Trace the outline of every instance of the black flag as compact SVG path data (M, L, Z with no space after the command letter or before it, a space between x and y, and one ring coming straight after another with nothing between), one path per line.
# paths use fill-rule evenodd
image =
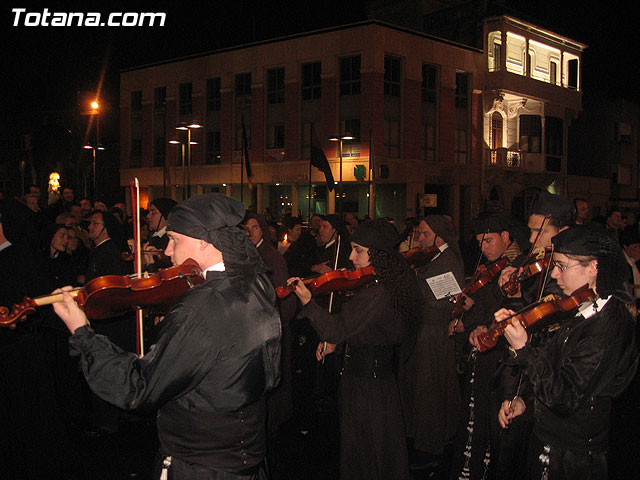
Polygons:
M245 168L246 166L247 177L249 188L252 188L253 184L252 183L252 173L249 156L248 143L247 137L244 120L244 114L241 118L242 136L242 154L244 158Z
M312 124L311 129L310 161L312 165L322 171L325 175L327 186L329 191L333 191L334 185L334 180L328 160L324 152L316 135Z

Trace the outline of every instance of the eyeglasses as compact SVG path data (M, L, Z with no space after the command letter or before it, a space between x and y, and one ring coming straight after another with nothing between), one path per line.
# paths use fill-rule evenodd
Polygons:
M90 225L104 225L104 223L102 222L90 222Z
M552 260L552 265L554 268L558 268L561 272L567 271L566 270L582 264L578 262L572 265L566 265L568 266L562 265L554 260L553 262Z

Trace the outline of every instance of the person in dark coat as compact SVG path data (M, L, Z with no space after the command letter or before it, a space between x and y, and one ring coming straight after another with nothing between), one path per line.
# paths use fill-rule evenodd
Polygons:
M170 198L156 198L150 203L146 218L150 231L153 232L150 239L143 247L146 252L151 251L157 251L157 253L146 253L143 258L145 267L149 272L155 272L162 268L167 268L171 266L171 260L163 253L168 243L169 239L167 235L167 220L168 215L177 202Z
M282 350L281 381L274 391L267 396L268 415L267 432L269 439L273 439L282 425L292 418L292 367L291 362L292 348L291 323L297 307L295 297L290 296L277 300L282 327ZM284 286L289 276L287 266L283 257L272 244L264 239L264 233L267 228L267 224L263 214L247 213L243 222L248 237L255 246L262 259L267 266L267 274L273 286ZM272 459L272 465L276 459Z
M64 293L64 303L55 305L56 312L63 320L72 334L70 344L73 354L79 355L83 372L94 393L120 407L128 409L158 409L157 424L160 447L153 479L177 480L188 478L242 480L266 479L263 461L265 453L265 394L279 381L280 323L273 290L266 276L266 267L240 225L245 212L240 202L220 194L212 193L188 199L174 208L168 218L169 244L166 251L176 266L191 258L201 267L205 281L184 293L162 321L157 342L147 355L141 358L122 350L92 329L82 311L68 294Z
M413 329L412 324L419 314L421 298L415 275L397 251L398 237L394 228L383 219L360 223L353 233L349 258L357 269L372 265L377 274L376 281L358 290L344 305L341 314L332 314L318 304L299 277L289 278L289 284L295 285L295 292L303 305L301 315L308 317L321 339L334 344L345 343L345 359L340 382L339 408L340 412L340 479L393 479L400 480L409 478L408 461L399 393L393 365L394 349L401 344ZM317 352L318 362L323 359L327 352L319 348Z
M456 432L460 394L456 366L454 341L448 332L452 304L447 297L436 298L427 281L439 275L451 273L460 287L464 288L464 274L461 255L457 245L457 236L453 223L441 215L429 215L418 223L418 239L422 248L437 246L440 252L425 265L416 269L424 301L423 312L417 320L419 324L416 341L406 356L406 361L400 362L399 375L407 436L411 438L418 457L425 453L438 457L444 453L444 448L452 439Z
M527 409L533 409L535 422L529 450L528 465L529 478L568 479L607 479L607 453L612 399L623 392L634 376L638 362L633 320L626 306L631 300L626 282L625 260L617 241L601 229L584 224L559 233L553 237L554 254L552 275L567 297L587 285L598 297L581 304L575 316L564 322L558 330L535 346L530 343L528 333L519 322L512 322L504 329L513 363L522 366L533 388L531 398L516 397L513 401L503 403L499 412L499 421L503 428ZM516 313L512 310L502 309L494 313L496 321L502 321Z

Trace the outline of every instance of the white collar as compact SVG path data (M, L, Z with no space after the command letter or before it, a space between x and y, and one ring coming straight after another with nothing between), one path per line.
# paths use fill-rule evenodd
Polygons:
M331 240L327 243L326 243L324 247L325 249L330 247L331 246L335 243L335 238L334 238Z
M96 248L101 245L108 241L109 239L110 241L110 237L107 238L99 243L95 245Z
M152 237L161 237L165 235L167 230L167 228L166 226L162 228L153 233Z
M206 280L206 276L207 272L214 271L220 272L225 271L225 267L224 262L220 262L220 263L215 264L202 271L202 275Z
M3 249L7 248L12 245L11 242L9 242L8 240L0 244L0 251L5 250Z
M595 303L589 301L584 303L579 309L576 316L581 315L586 319L592 316L600 311L612 296L608 296L605 298L598 298Z
M261 245L264 241L264 237L262 237L259 242L254 246L257 248L261 246Z
M443 252L448 248L448 244L445 242L440 246L438 247L439 251L430 261L433 261L438 258L441 254Z

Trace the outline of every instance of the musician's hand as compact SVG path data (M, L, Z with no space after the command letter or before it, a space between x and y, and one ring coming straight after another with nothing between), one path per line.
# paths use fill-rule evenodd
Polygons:
M517 269L511 266L507 266L502 269L502 270L498 280L498 285L501 287L508 281L510 280L511 276Z
M57 289L52 293L62 293L63 298L63 302L57 302L53 304L54 311L63 321L72 334L79 328L88 324L88 319L84 312L80 309L78 305L71 295L67 292L74 288L67 286L61 289Z
M316 357L317 361L321 361L328 355L334 352L336 348L336 344L331 343L327 342L319 342L316 351Z
M465 311L469 311L474 304L475 303L473 299L463 294L460 294L460 298L461 299L457 300L463 302L463 306Z
M469 336L469 341L471 345L477 348L482 348L478 340L478 337L483 333L487 332L488 330L486 326L479 326L471 332Z
M452 320L449 324L448 328L448 332L449 336L452 336L457 333L461 333L465 331L463 321L461 320Z
M516 314L516 312L512 310L504 308L500 309L494 313L494 318L496 322L500 322Z
M142 260L143 264L147 266L152 264L156 261L156 257L163 255L163 250L158 249L155 247L149 245L145 245L142 249L146 252L142 256Z
M323 274L329 272L333 270L328 266L328 262L329 261L314 265L311 268L312 271L316 273Z
M299 277L292 277L287 280L287 286L294 285L295 289L293 291L298 297L302 305L306 305L311 300L312 296L310 291Z
M526 345L528 338L527 332L523 326L520 321L516 320L509 325L505 328L504 335L506 339L509 343L513 349L518 350Z
M516 396L512 401L505 400L502 404L498 413L498 420L502 428L506 428L508 426L512 419L524 413L526 406L524 400L520 397Z

